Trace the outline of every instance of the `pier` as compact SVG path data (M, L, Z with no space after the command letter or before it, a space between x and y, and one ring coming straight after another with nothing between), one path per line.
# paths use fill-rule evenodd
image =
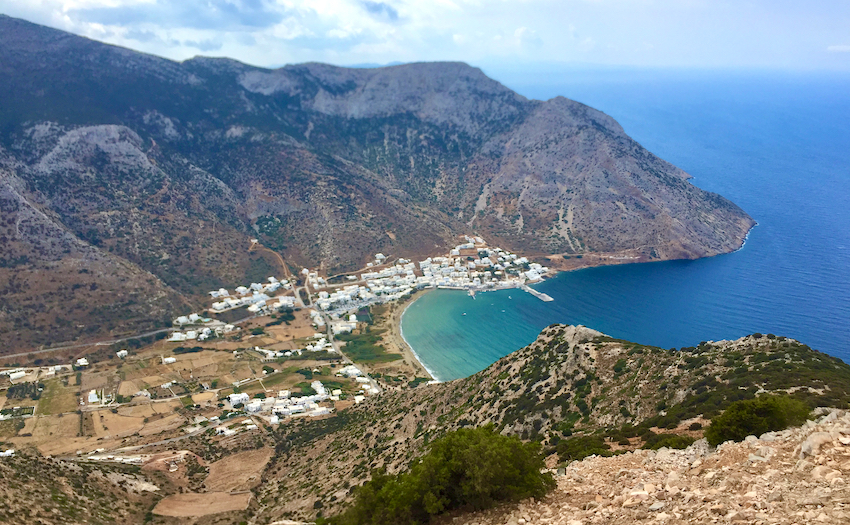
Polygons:
M551 302L555 300L552 297L546 294L533 289L525 284L521 284L520 288L541 300L545 302Z

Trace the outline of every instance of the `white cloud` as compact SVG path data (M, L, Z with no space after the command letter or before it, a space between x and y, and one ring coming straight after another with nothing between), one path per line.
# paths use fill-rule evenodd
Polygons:
M205 51L262 66L276 66L287 62L322 61L344 64L432 60L461 60L473 63L582 62L621 65L712 67L850 67L836 59L837 54L850 52L849 45L830 45L844 40L850 21L850 3L804 7L796 3L753 0L747 2L690 0L145 0L0 0L0 12L123 46L180 60Z

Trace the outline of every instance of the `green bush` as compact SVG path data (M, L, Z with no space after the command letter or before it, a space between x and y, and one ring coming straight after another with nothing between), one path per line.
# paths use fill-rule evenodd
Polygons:
M542 474L543 460L538 443L522 443L518 438L503 436L495 432L492 425L476 429L462 429L450 433L433 443L428 453L404 473L394 476L388 475L382 470L372 472L372 480L357 489L353 505L342 514L331 519L331 523L342 525L372 524L376 525L417 524L428 523L433 517L454 509L479 510L489 508L502 501L516 501L530 497L541 497L555 486L550 474Z
M802 424L806 420L810 410L803 402L787 396L761 396L753 399L743 400L732 403L723 414L713 419L706 431L705 436L710 444L714 446L729 440L740 441L750 435L759 435L766 432L782 430L789 426Z
M580 460L590 455L609 456L613 455L609 445L606 444L601 436L581 436L563 440L558 443L557 452L561 461L565 461Z
M642 448L646 449L655 450L665 447L675 449L682 449L686 448L696 440L688 436L672 434L654 434L653 436L646 440Z

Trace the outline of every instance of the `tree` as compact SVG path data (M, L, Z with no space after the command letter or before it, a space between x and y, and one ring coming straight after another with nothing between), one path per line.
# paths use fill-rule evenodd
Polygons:
M503 436L495 432L492 425L475 429L462 429L450 433L433 443L428 453L404 473L395 476L389 475L383 470L373 471L372 479L357 490L354 505L331 521L341 525L367 525L423 524L429 522L432 517L454 509L479 510L489 508L502 501L514 501L530 497L541 497L555 486L551 474L541 472L544 466L539 443L524 443L515 437Z

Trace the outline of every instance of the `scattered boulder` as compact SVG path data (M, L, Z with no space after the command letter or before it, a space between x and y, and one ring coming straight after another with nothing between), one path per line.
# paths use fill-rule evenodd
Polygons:
M774 525L789 525L807 523L850 523L850 510L845 509L843 502L850 501L850 487L845 481L850 473L850 447L840 444L840 437L850 437L850 414L832 409L816 422L737 443L728 442L711 452L698 441L685 450L667 450L660 453L637 451L611 457L590 457L571 463L568 469L572 475L558 477L558 488L540 502L464 516L454 519L456 524L502 525L520 516L527 524L572 525L659 523L759 523Z

